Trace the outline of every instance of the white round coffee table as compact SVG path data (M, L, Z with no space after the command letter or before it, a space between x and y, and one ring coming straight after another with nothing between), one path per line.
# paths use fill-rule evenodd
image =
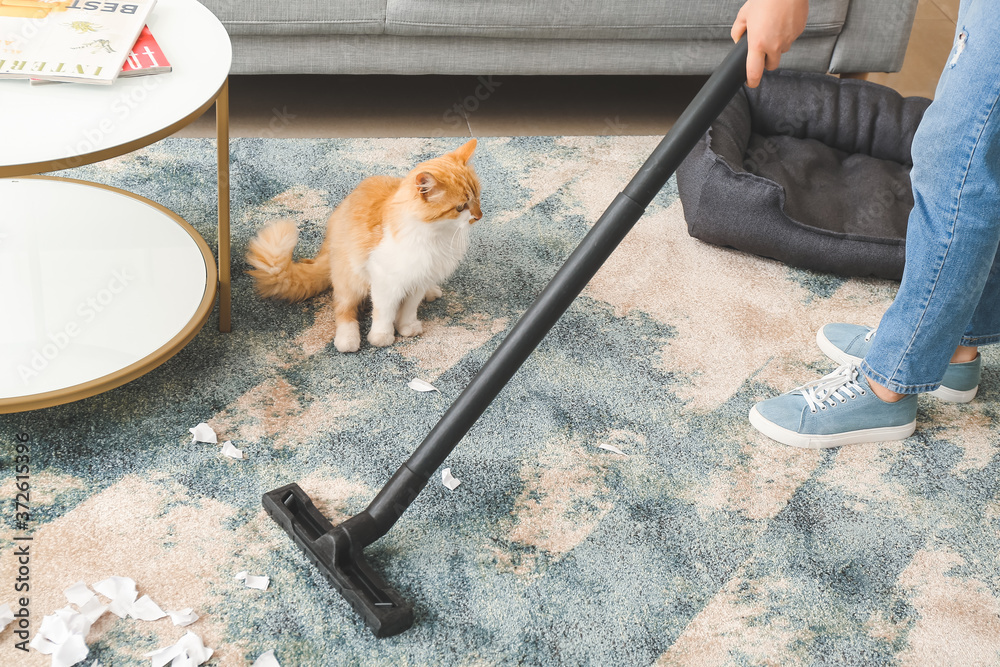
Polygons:
M159 0L147 23L174 68L171 73L117 80L113 85L61 84L31 86L24 80L0 79L0 200L5 207L0 223L0 270L8 273L0 301L0 413L32 409L79 399L125 383L170 358L202 328L218 293L220 331L230 330L229 124L227 79L232 57L230 38L217 18L197 0ZM154 313L124 290L113 306L128 309L108 330L103 319L50 360L45 355L48 334L58 335L60 322L82 326L72 308L60 316L60 309L74 305L57 296L59 289L78 297L75 272L42 270L17 262L11 264L2 244L25 243L27 228L39 243L35 255L44 254L46 241L59 248L59 205L72 205L77 238L84 230L113 249L129 238L128 252L139 256L156 257L164 233L180 244L170 246L201 286L177 282L179 305ZM191 226L166 209L123 191L62 179L16 178L88 164L122 155L164 138L198 118L216 104L218 169L219 235L218 271L206 244ZM18 354L39 350L46 372L24 384L18 371L22 357L7 357L16 339ZM98 214L79 205L83 200L106 203L114 213ZM92 269L100 274L118 261L93 249L104 260ZM165 282L152 303L167 302L171 281ZM23 206L17 219L7 215L11 201ZM25 203L26 192L42 192L45 199ZM31 323L26 329L15 326L27 317ZM12 290L18 302L8 304ZM60 289L53 276L65 281Z
M31 177L0 180L0 199L4 204L4 215L0 217L0 317L0 413L41 408L87 397L130 381L171 358L202 328L214 305L216 274L212 253L203 239L189 224L159 204L118 189L67 179Z

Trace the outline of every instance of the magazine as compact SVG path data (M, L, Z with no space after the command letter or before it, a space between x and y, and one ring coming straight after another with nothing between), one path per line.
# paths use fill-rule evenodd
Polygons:
M132 46L136 41L156 0L127 0L123 2L110 2L95 0L0 0L0 78L35 78L44 80L111 84L119 74Z
M155 74L167 73L172 71L172 66L147 26L145 26L135 44L129 53L119 75L120 78L133 77ZM58 81L46 80L31 77L31 85L44 85L62 83Z

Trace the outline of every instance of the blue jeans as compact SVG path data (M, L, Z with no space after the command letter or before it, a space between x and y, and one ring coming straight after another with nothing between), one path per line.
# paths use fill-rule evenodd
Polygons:
M869 378L897 393L919 393L937 389L956 346L980 346L1000 341L1000 100L1000 11L993 0L961 0L955 42L932 101L913 138L911 179L915 203L908 222L904 274L896 298L884 315L860 370Z

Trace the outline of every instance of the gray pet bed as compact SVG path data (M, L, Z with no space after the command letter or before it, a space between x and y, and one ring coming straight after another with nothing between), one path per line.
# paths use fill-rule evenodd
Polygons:
M690 234L700 240L783 261L789 265L848 276L871 276L899 279L902 275L906 226L913 199L909 181L911 140L930 100L914 97L904 99L890 88L858 80L840 80L824 74L769 72L758 89L742 88L677 171L678 188Z

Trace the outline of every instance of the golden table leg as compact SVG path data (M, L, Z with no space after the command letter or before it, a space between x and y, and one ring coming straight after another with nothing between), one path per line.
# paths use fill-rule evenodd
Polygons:
M218 166L218 245L219 289L219 332L231 332L231 287L230 266L231 262L230 243L230 190L229 117L228 77L216 101L217 148Z

